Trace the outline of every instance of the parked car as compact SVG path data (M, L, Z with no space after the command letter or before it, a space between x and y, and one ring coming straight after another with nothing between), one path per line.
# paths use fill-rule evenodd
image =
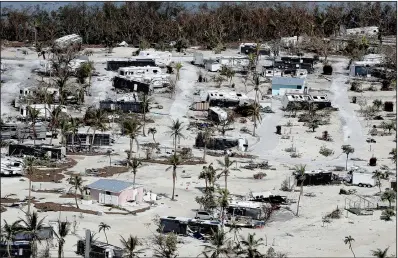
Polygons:
M208 220L213 220L215 216L214 215L212 212L200 210L196 212L196 214L195 219Z

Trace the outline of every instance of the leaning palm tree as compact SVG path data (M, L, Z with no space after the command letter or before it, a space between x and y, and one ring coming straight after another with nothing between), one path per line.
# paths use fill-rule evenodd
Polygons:
M141 123L135 118L131 118L133 119L127 119L123 121L122 126L123 130L125 135L129 136L130 140L130 148L129 152L128 159L131 159L132 158L133 146L133 142L136 142L137 146L137 152L139 148L138 140L137 139L139 132L141 129Z
M41 242L38 233L44 228L44 224L43 222L45 218L43 218L39 220L38 212L34 212L30 214L26 213L25 219L21 219L22 229L23 227L23 232L29 234L30 236L31 247L32 257L35 258L37 257L37 242Z
M257 123L261 123L262 119L261 112L261 106L259 104L255 103L250 107L248 114L252 116L252 119L254 123L253 128L253 136L256 136L255 131L258 125L257 124Z
M174 145L174 151L176 154L177 148L177 140L179 140L181 138L185 138L185 137L182 133L183 127L184 129L183 122L180 122L179 119L172 121L172 125L170 126L169 127L170 131L168 132L173 139Z
M21 220L18 220L9 225L5 219L2 228L2 236L4 241L7 241L7 251L8 257L12 257L11 254L11 243L15 240L16 234L20 232L21 230L21 226L20 224Z
M75 202L77 209L79 209L78 203L77 200L77 191L79 190L82 195L83 191L83 180L81 176L79 175L74 175L69 178L69 184L73 186L70 189L74 188Z
M33 175L34 171L34 167L36 160L34 157L29 156L25 158L23 163L24 165L24 167L25 173L29 180L29 186L28 205L28 209L27 213L30 214L31 208L31 195L32 183L31 179Z
M143 136L146 136L145 130L146 120L146 114L149 109L149 106L152 102L152 98L149 98L149 96L144 94L143 94L141 98L141 102L143 115L142 118L143 123L142 126L143 132Z
M387 254L389 247L385 248L387 249L382 250L378 248L377 250L373 250L371 251L372 255L373 256L374 256L378 258L386 258L388 257Z
M264 245L262 242L263 242L263 238L255 239L255 233L251 234L249 232L247 239L244 239L242 236L240 243L243 249L244 250L241 250L238 254L248 258L260 258L264 256L259 252L258 248Z
M355 258L355 254L352 248L352 242L355 241L351 236L346 236L344 240L344 242L347 246L348 243L349 247L349 248L353 254L354 258Z
M224 256L224 257L228 257L231 251L227 243L230 240L227 238L227 234L223 230L219 230L215 231L212 230L212 235L210 239L210 245L205 245L205 250L201 253L207 258L218 258Z
M152 127L148 129L148 134L152 134L152 136L155 146L156 144L155 135L157 132L157 131L155 127Z
M37 133L36 132L36 123L38 119L40 114L40 110L36 109L37 108L33 108L29 106L28 106L27 110L28 112L28 116L31 121L31 125L33 133L34 145L36 144Z
M58 241L58 258L63 258L64 255L63 250L65 242L65 238L70 232L70 223L66 221L62 221L58 220L58 231L56 235L57 235Z
M141 243L136 236L134 237L131 235L126 239L121 236L121 241L124 254L123 258L124 257L129 258L135 258L139 256L137 255L143 252L143 249L137 249L141 244Z
M237 164L237 162L236 160L232 161L230 160L228 155L225 155L224 158L224 162L220 160L217 160L218 164L222 167L218 170L222 170L222 171L218 176L219 179L222 176L224 176L225 184L225 189L227 189L227 180L230 173L230 171L231 167L235 164ZM241 171L238 169L237 169L237 170Z
M135 186L136 176L137 172L137 168L141 165L142 165L141 161L135 157L132 157L134 158L128 160L128 166L132 169L133 177L133 189Z
M178 81L180 78L180 71L183 66L180 62L179 62L175 64L176 74L176 80Z
M208 188L208 168L207 166L203 166L202 170L199 175L198 178L199 179L204 179L205 181L205 192L207 192Z
M381 193L381 178L385 176L384 175L380 170L377 170L373 172L373 174L372 179L373 177L376 181L376 183L379 188L379 193Z
M171 200L176 200L174 199L175 193L175 185L177 177L177 173L176 172L178 167L181 163L181 158L175 152L174 155L171 156L168 161L169 165L172 165L165 170L168 171L169 171L171 168L173 172L172 175L173 185L172 196Z
M106 234L106 230L110 230L111 228L109 225L102 222L99 224L99 234L102 230L103 231L106 238L106 242L108 243L108 239Z
M299 176L299 178L301 182L300 188L300 192L299 197L297 203L297 209L296 216L298 216L299 212L299 206L302 194L303 194L303 186L305 179L305 177L306 165L296 165L295 167L295 171Z

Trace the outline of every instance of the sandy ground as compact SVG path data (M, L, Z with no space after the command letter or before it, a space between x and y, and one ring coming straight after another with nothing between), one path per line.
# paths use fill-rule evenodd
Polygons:
M259 156L258 160L267 160L277 170L266 170L267 176L262 180L254 180L253 175L256 171L244 170L232 170L228 182L228 188L232 194L246 195L251 191L271 191L277 194L287 195L289 199L298 199L298 192L285 193L279 190L282 181L292 175L290 168L297 164L305 164L310 168L330 168L334 166L345 166L345 156L341 152L341 144L351 144L356 150L349 158L359 158L367 161L355 161L349 160L348 164L366 166L369 159L374 154L378 159L378 167L367 167L372 171L385 164L393 170L395 166L387 154L395 145L394 136L375 136L377 142L370 147L365 140L369 137L367 123L358 113L359 105L350 103L351 96L357 93L348 92L346 65L349 61L342 57L330 57L335 72L330 82L318 76L321 68L307 79L309 87L313 90L324 91L332 101L332 105L340 109L331 114L330 124L318 128L315 133L307 132L308 128L297 122L297 118L286 118L280 108L281 104L278 98L272 98L273 114L264 114L261 125L257 129L258 138L242 133L238 130L244 126L252 129L252 121L245 125L235 122L233 131L228 131L226 135L235 136L239 135L248 138L250 152ZM390 255L396 251L396 220L389 222L380 220L381 211L377 211L371 216L358 216L344 212L343 217L323 226L322 217L337 207L344 208L346 196L337 194L342 186L318 186L304 188L304 193L314 193L315 197L302 196L300 204L300 214L297 218L290 212L276 213L271 222L261 229L242 229L241 235L255 232L258 237L266 238L268 246L260 247L264 251L272 245L277 251L284 252L290 257L350 257L352 253L342 240L350 234L354 239L353 248L357 257L368 257L373 249L390 247ZM88 229L97 232L99 223L104 222L110 225L111 229L107 232L109 243L120 246L120 236L136 235L148 243L155 228L151 220L156 215L161 215L193 217L198 206L194 199L201 193L196 187L203 187L205 182L197 180L202 165L179 167L176 187L177 201L173 202L166 198L157 201L157 206L136 215L104 215L100 216L67 212L58 213L54 212L41 213L46 222L65 218L70 221L77 220L79 225L75 235L70 235L66 238L65 257L75 257L76 241L84 236L84 230ZM194 112L189 110L189 106L192 102L194 92L200 89L211 89L215 87L214 83L196 83L198 68L189 63L193 56L189 53L184 56L176 54L172 59L183 62L180 79L177 83L177 92L173 100L166 94L155 94L151 97L165 108L151 110L149 116L156 122L147 126L157 128L156 140L163 147L171 147L173 142L167 132L172 119L179 119L187 125L191 115L203 115L203 112ZM23 59L15 60L16 55L12 48L1 51L3 61L10 70L1 75L7 79L1 88L1 117L13 115L18 112L8 104L18 95L20 88L34 83L35 77L30 71L38 63L37 55L31 51ZM166 172L167 165L145 164L137 172L137 183L144 185L146 190L171 195L172 187L172 176L170 171ZM96 104L102 99L115 96L110 80L115 73L104 71L107 56L97 49L91 58L100 76L93 80L92 96L86 99L88 104ZM14 194L20 199L28 195L28 182L13 178L1 178L1 195ZM108 165L108 159L104 156L78 157L70 156L79 162L69 171L82 172L87 168L100 168ZM180 244L179 257L196 257L203 249L203 242L189 237L182 237L184 244ZM120 136L111 148L115 150L116 155L112 157L112 162L116 163L125 159L125 152L129 147L129 138ZM386 92L378 91L362 93L370 102L374 99L391 100L395 99L395 92ZM56 194L42 193L33 193L34 197L43 201L66 203L73 203L74 199L61 199ZM33 183L35 189L50 189L59 188L70 189L65 179L62 183ZM361 188L353 186L344 188L353 189L377 202L377 188ZM196 135L193 130L183 130L186 137L180 141L180 147L192 147ZM7 212L1 213L2 219L10 221L23 216L23 212L14 208L8 208ZM286 125L289 121L293 124L292 128L283 126L282 132L290 135L291 139L284 140L274 133L276 125ZM125 57L130 56L134 48L115 48L112 57ZM334 150L334 155L325 158L319 154L319 148L324 145ZM327 129L334 142L324 142L314 138ZM294 144L302 158L291 158L285 150ZM240 76L236 75L233 81L236 85L236 91L246 92ZM106 210L97 204L86 205L81 203L80 208L94 210ZM118 179L132 180L132 173L125 173L114 177ZM152 137L139 136L140 144L152 141ZM84 177L85 185L94 182L98 178ZM194 155L200 158L203 154L202 150L193 149ZM264 83L261 91L265 93L270 84ZM383 180L382 189L389 187L389 182ZM229 50L223 55L234 55L236 50ZM208 156L207 161L216 163L216 158ZM104 233L98 234L99 240L105 241ZM295 212L297 207L295 202L289 206ZM190 178L181 178L183 170ZM248 86L248 95L252 94L252 86ZM243 159L238 159L238 167L242 166ZM223 187L225 181L220 179L218 183ZM205 56L210 56L211 52L203 51ZM151 256L153 251L147 250L146 255ZM143 149L136 154L144 155ZM227 81L222 88L228 88ZM372 120L371 124L381 123ZM162 147L162 155L166 154ZM56 254L56 246L52 250ZM205 73L208 78L211 73Z

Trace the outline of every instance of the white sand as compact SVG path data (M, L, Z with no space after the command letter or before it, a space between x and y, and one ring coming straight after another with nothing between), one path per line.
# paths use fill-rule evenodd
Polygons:
M389 151L396 145L393 141L394 136L375 136L377 143L372 144L372 152L365 141L368 136L369 128L364 120L357 112L359 105L350 103L350 99L355 93L347 92L347 73L344 69L349 60L341 57L330 57L335 71L331 82L318 77L320 65L316 74L308 76L308 83L311 88L317 90L327 90L333 105L340 110L332 113L329 125L319 127L314 134L306 132L308 128L297 122L297 118L286 118L279 109L281 105L279 99L273 99L272 104L275 114L264 114L263 121L257 130L258 138L238 132L244 126L252 130L252 122L243 125L238 122L234 123L235 131L227 131L227 135L242 135L249 139L249 149L261 159L267 159L277 170L266 170L267 176L264 180L252 180L255 170L232 171L228 181L228 187L231 193L244 195L251 191L270 191L286 195L291 199L297 199L298 192L286 193L279 191L281 182L292 173L288 168L301 163L313 168L345 166L345 155L341 155L341 144L351 144L356 150L350 157L363 159L367 161L349 161L349 166L354 164L364 166L373 154L378 158L378 167L368 167L371 172L382 165L395 167L388 155ZM304 193L314 193L316 197L301 197L300 216L296 217L287 212L275 214L274 220L262 229L244 229L240 232L245 236L249 233L255 232L258 237L267 238L268 246L262 247L263 252L274 243L275 250L286 253L291 257L311 256L326 257L351 257L351 252L343 241L344 237L350 235L354 238L353 248L357 257L370 256L370 250L389 247L391 256L396 248L395 232L396 228L396 219L389 223L379 219L381 211L375 211L372 216L358 216L344 212L344 217L322 227L322 217L337 207L344 208L345 196L337 194L341 186L304 187ZM158 201L158 206L136 216L116 215L106 215L100 216L84 214L84 218L79 218L79 214L66 212L62 213L50 212L40 214L46 217L46 221L66 218L71 222L75 214L80 224L77 231L77 236L71 235L66 238L65 257L75 257L76 240L84 236L84 229L98 230L98 224L103 221L111 226L111 230L107 232L110 244L120 245L120 236L136 235L148 242L155 225L146 226L156 214L193 217L195 209L200 208L193 199L201 193L195 187L204 186L204 182L197 179L202 166L196 166L182 166L178 171L176 191L178 201L173 202L166 198ZM177 85L177 93L173 100L166 94L153 94L153 99L165 108L161 110L155 109L147 116L155 120L155 124L149 124L145 127L157 127L156 139L162 146L171 147L173 142L167 132L172 119L180 119L186 126L190 115L203 115L203 112L189 111L189 106L192 102L193 94L197 89L214 88L214 83L196 83L198 69L187 62L192 58L190 52L186 56L176 55L175 61L182 61L181 78ZM1 87L1 113L12 114L17 112L8 104L18 95L20 87L33 84L35 76L30 73L37 55L31 51L23 60L14 61L6 60L11 68L3 74L11 79ZM143 184L147 190L171 195L172 187L172 172L166 172L167 165L144 164L137 173L137 183ZM104 70L106 58L101 51L95 51L95 55L89 58L94 61L102 81L93 78L92 97L87 98L87 103L94 104L108 96L114 96L109 79L115 74ZM14 193L20 199L28 195L28 182L17 179L1 178L1 196ZM81 172L88 168L100 168L108 165L108 159L105 155L91 157L76 157L78 164L69 171ZM185 245L180 245L179 253L180 257L196 257L203 249L201 241L189 237L183 239ZM293 124L292 128L283 126L282 132L291 133L294 145L301 154L301 158L292 158L284 150L292 145L292 140L283 140L274 133L276 125L285 125L290 120ZM118 155L112 157L113 164L126 158L124 151L129 148L129 138L120 136L112 147ZM395 92L376 91L362 94L371 102L375 99L391 100L395 99ZM73 203L74 199L60 199L56 194L32 193L37 199L44 198L41 202L50 201L65 203ZM46 189L61 188L70 189L64 179L63 183L33 183L36 188ZM16 208L9 208L2 214L2 219L12 221L24 214ZM181 147L192 147L195 136L194 131L184 130L186 139L181 139ZM125 57L130 56L134 48L115 48L112 57ZM355 189L361 194L370 196L379 191L375 188L343 187L347 189ZM324 142L314 138L326 129L333 138L335 142ZM334 150L334 155L326 158L319 154L319 148L323 145ZM11 49L6 49L1 52L3 59L16 57ZM233 80L238 91L245 91L238 74ZM80 205L82 209L105 210L96 204L90 205ZM132 173L125 173L114 178L132 180ZM138 140L142 143L153 141L151 136L140 136ZM85 183L89 184L98 178L84 177ZM194 156L202 157L202 151L193 149ZM192 178L180 178L183 170ZM208 156L207 161L216 163L216 158ZM261 91L266 92L270 84L264 84ZM389 182L384 180L382 189L389 187ZM100 240L105 241L104 233L98 234ZM226 55L233 55L236 50L229 50ZM290 204L291 209L296 212L296 204ZM225 181L221 178L218 183L223 186ZM203 51L207 57L212 54L208 51ZM141 147L139 156L145 155ZM17 63L23 63L24 67L18 67ZM152 255L152 251L147 251L148 256ZM369 124L379 124L378 120ZM51 250L56 254L56 246ZM162 147L162 155L166 155Z

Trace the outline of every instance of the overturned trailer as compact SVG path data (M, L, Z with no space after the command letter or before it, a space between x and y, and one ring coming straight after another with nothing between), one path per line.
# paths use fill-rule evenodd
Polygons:
M231 201L227 209L227 214L234 216L250 217L250 218L258 220L263 216L263 212L261 206L261 204L257 202L245 201Z
M124 91L129 92L141 92L145 94L150 95L153 90L151 86L151 84L138 80L139 79L123 76L118 76L120 75L113 77L113 86L115 89Z
M123 112L127 113L131 112L136 113L142 113L144 112L144 108L143 103L139 98L138 94L136 93L131 93L129 94L124 95L126 96L121 97L116 100L108 99L100 101L100 109L102 109L106 111L111 111L120 110ZM149 112L148 106L148 102L145 108L145 112Z
M339 180L338 176L329 171L319 170L314 170L312 171L305 171L304 177L300 176L302 175L294 171L293 174L294 176L297 181L297 185L299 185L303 184L303 186L312 185L328 185Z
M127 59L118 59L108 60L107 63L107 68L105 68L109 71L116 71L120 68L127 67L139 67L152 66L152 67L156 66L155 61L154 59L150 58L129 58Z
M240 151L247 151L248 147L248 143L247 139L240 138L222 137L211 137L206 144L206 148L212 150L227 150L235 147ZM199 132L195 140L195 147L199 148L203 148L205 146L203 133Z
M91 243L89 255L90 258L104 258L102 257L111 258L120 258L125 257L123 249L117 246L98 241L95 241ZM83 256L85 256L85 241L83 240L78 240L76 254Z
M191 233L209 234L209 236L213 232L218 232L221 228L221 223L218 221L203 220L180 217L166 216L160 218L160 222L163 232L166 233L173 232L180 235L187 235Z
M63 159L66 155L66 151L65 147L60 147L48 145L30 145L14 144L10 144L8 147L8 155L11 156L21 156L25 155L32 156L39 158L43 158L46 156L52 159Z

